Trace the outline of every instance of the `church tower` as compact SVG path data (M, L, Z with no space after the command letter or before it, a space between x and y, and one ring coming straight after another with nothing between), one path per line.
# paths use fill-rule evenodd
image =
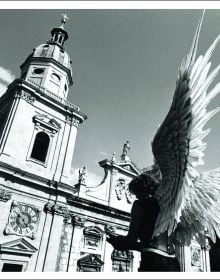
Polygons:
M48 180L53 181L59 184L69 184L69 178L72 158L78 126L86 119L85 115L81 113L79 108L67 101L67 98L70 86L73 84L72 75L71 59L65 49L65 43L68 38L68 34L63 27L67 18L64 14L61 26L52 29L51 33L51 37L46 44L42 44L36 47L21 66L21 73L20 78L16 80L9 86L7 91L0 100L1 116L0 157L0 171L20 174L25 177L43 181Z
M68 38L68 34L64 27L68 16L64 15L60 26L52 29L50 38L47 42L36 47L21 66L21 72L20 77L12 82L5 93L0 98L0 225L0 271L57 271L57 261L64 220L71 219L66 198L75 193L75 188L71 183L70 177L72 160L78 127L86 119L86 115L81 112L79 108L67 100L69 89L73 84L71 60L65 49L65 44Z

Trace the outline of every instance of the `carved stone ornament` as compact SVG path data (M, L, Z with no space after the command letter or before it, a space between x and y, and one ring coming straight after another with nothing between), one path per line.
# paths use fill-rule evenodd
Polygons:
M47 202L44 207L44 211L52 214L53 215L58 215L62 216L66 219L69 219L70 216L69 211L67 207L60 204L56 204L53 202Z
M0 188L0 201L6 202L11 199L12 193L7 190Z
M134 257L132 251L122 251L116 250L114 249L111 256L112 259L128 260L132 260Z
M95 250L99 248L100 248L101 244L102 236L102 232L99 228L95 227L88 227L83 230L84 235L84 247L87 249L91 249Z
M75 127L79 127L80 123L80 120L79 119L69 115L67 115L66 118L66 122L71 125L74 125Z
M128 186L123 178L119 178L115 186L115 190L116 194L118 200L122 200L125 197L127 201L127 203L131 204L133 201L133 196L130 192L128 188Z
M72 124L72 117L68 115L66 117L66 121L68 124Z
M68 208L64 206L59 204L55 204L53 208L54 212L54 214L63 216L64 218L68 218L70 216Z
M79 127L80 122L79 119L75 118L73 118L73 122L72 122L75 127Z
M12 234L21 236L25 236L33 239L36 238L36 235L39 222L40 210L37 208L31 205L14 201L12 203L10 212L7 225L6 225L4 233L7 235Z
M84 227L85 221L86 223L86 218L84 217L78 216L74 216L74 221L75 225L82 227Z
M35 101L36 100L31 94L24 91L23 91L21 92L20 93L20 98L24 99L25 101L31 104L33 104Z
M201 267L201 250L198 248L196 248L192 247L191 250L191 262L192 266Z
M37 129L41 128L43 131L45 127L46 129L46 130L52 133L52 135L58 132L61 128L61 124L58 122L53 118L45 114L38 114L33 117L33 121L35 124L35 129Z

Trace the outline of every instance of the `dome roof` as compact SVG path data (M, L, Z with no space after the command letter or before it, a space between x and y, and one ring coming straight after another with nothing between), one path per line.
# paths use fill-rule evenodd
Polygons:
M53 44L50 43L46 44L42 44L37 47L34 49L32 55L31 53L31 57L38 58L42 57L43 58L51 58L55 60L67 68L71 70L71 64L72 62L67 52L62 48L56 44Z

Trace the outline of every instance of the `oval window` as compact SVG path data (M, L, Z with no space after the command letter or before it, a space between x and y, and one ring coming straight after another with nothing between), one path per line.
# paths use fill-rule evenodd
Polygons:
M36 74L42 74L44 72L44 68L35 68L33 72Z
M60 83L60 76L54 73L51 75L51 76L54 81L58 83L59 81Z

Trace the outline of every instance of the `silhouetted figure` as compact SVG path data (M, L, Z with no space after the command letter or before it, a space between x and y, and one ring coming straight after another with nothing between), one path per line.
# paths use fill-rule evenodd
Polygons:
M152 239L152 235L154 230L154 227L160 208L156 199L153 195L158 186L158 182L154 180L151 176L142 173L141 175L132 180L129 185L129 191L135 195L136 195L137 199L133 204L131 212L131 219L129 229L127 236L116 236L110 233L107 239L116 250L137 250L141 252L141 262L139 271L180 271L180 267L177 259L175 255L175 249L173 244L169 241L167 233L164 233Z

